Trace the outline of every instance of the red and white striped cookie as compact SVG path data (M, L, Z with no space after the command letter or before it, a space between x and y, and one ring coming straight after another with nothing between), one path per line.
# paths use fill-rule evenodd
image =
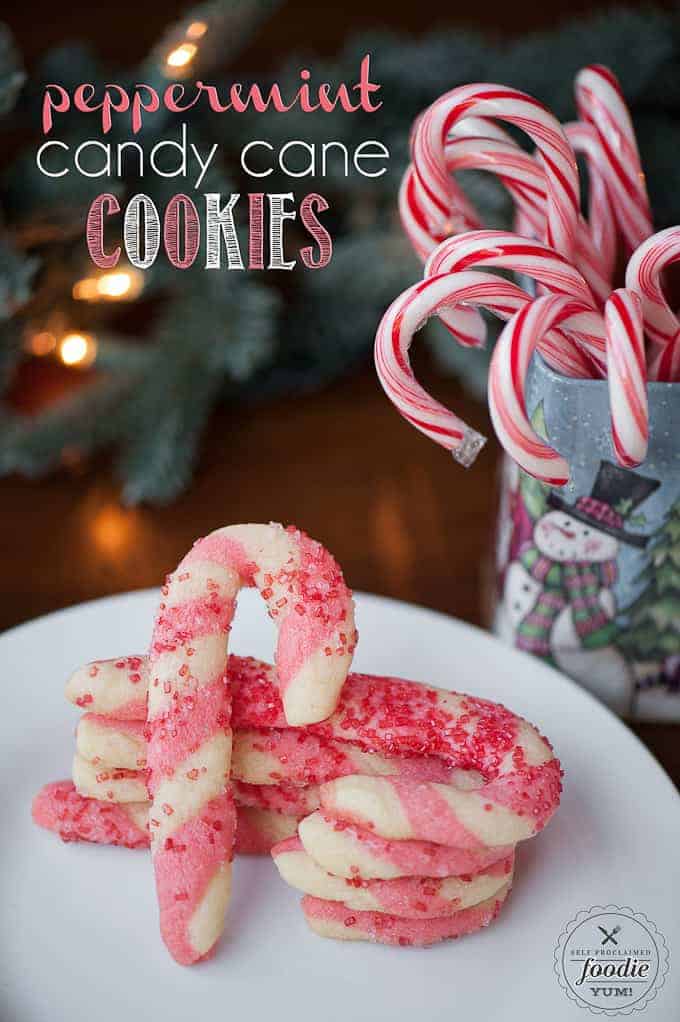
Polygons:
M380 912L361 912L334 901L326 901L309 896L302 898L302 909L310 928L319 936L343 940L361 940L390 945L424 947L444 940L457 938L488 926L498 914L510 890L509 883L485 901L445 917L421 919L406 919Z
M397 775L447 783L456 772L436 757L384 757L376 753L365 752L351 743L319 737L302 729L278 729L234 731L231 777L249 784L275 786L281 783L305 787L347 774ZM85 714L80 720L76 730L77 749L82 757L100 767L142 769L146 764L146 742L143 722L122 720L97 714Z
M86 713L80 718L76 730L76 746L78 754L84 759L97 766L123 768L131 770L140 770L146 767L147 745L143 722L134 720L122 720L93 713Z
M382 912L406 919L419 919L444 917L481 902L495 894L512 880L513 854L501 860L485 871L472 875L442 878L409 877L389 880L367 880L339 877L328 873L307 854L299 838L294 837L273 847L271 854L280 875L288 884L304 893L320 899L341 902L349 909Z
M245 586L257 586L278 629L276 662L287 723L301 724L323 718L333 710L352 658L356 638L352 598L337 564L324 548L299 531L272 524L229 526L198 540L163 587L150 648L150 677L147 709L151 845L160 909L162 935L176 962L188 965L210 954L222 930L230 883L230 864L233 845L234 811L228 787L231 755L230 695L227 691L227 639L239 590Z
M388 840L360 827L324 816L322 812L316 812L300 822L298 834L306 852L327 872L352 880L394 879L401 877L444 877L474 874L487 869L513 852L511 846L493 848L461 849L418 840Z
M34 798L32 812L35 823L44 828L56 832L64 842L78 841L135 848L149 848L148 817L148 802L119 804L106 802L79 794L71 780L48 783ZM299 817L255 808L237 807L236 854L267 855L274 845L296 834Z
M319 809L319 789L317 785L300 786L283 783L276 785L256 785L237 781L233 781L235 804L242 806L259 808L294 815L300 818Z
M74 756L72 766L72 779L76 789L79 794L107 802L120 804L148 802L147 781L147 771L97 765L85 759L77 752Z

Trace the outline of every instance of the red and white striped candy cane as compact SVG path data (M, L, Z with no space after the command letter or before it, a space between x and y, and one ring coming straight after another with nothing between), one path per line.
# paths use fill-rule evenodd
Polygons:
M149 654L150 681L148 690L150 830L163 937L175 960L186 965L209 955L220 935L229 896L235 815L229 783L231 752L231 701L227 683L227 640L240 588L256 585L278 627L277 665L284 710L290 724L322 720L333 711L352 659L356 637L351 596L336 562L326 550L296 529L272 524L229 526L198 541L163 587Z
M591 326L592 310L581 301L564 296L544 296L523 307L504 328L499 338L491 360L488 391L491 416L500 442L522 469L550 485L561 486L569 480L569 467L561 455L537 436L527 416L525 396L525 381L532 354L547 331L561 325L565 329L582 332L584 316ZM613 435L628 435L630 409L617 392L617 398L611 405ZM630 332L626 333L622 324L612 322L611 330L616 326L617 335L614 345L621 347L625 344L638 347L641 342L640 323L632 317ZM617 301L610 312L610 317L622 306Z
M430 256L425 266L424 277L476 268L496 267L511 270L544 286L552 293L570 295L594 306L590 289L584 278L572 264L546 245L508 232L488 230L480 230L452 237L441 243ZM606 369L606 354L599 317L595 335L574 338L559 331L552 331L541 341L541 352L553 369L566 375L579 377L604 376ZM457 308L440 310L439 316L454 335L458 336Z
M680 382L680 329L671 341L652 358L649 369L649 378L654 381L672 383Z
M581 155L586 163L588 171L588 229L593 247L598 256L599 264L604 280L612 282L617 256L617 226L611 199L606 182L606 157L597 133L593 125L580 121L564 124L565 132L576 154Z
M638 293L642 300L642 308L645 331L654 345L663 350L674 341L680 327L680 321L669 305L664 295L661 284L662 274L666 268L680 259L680 226L675 226L659 232L643 241L630 258L626 272L626 287ZM652 361L659 354L656 350L652 355Z
M606 158L604 167L606 184L610 192L612 207L624 238L630 249L634 249L653 232L651 211L633 125L618 80L612 71L602 65L595 64L584 68L577 75L575 85L576 102L580 119L594 126Z
M543 166L501 130L492 138L459 135L447 141L446 156L449 173L466 169L484 169L496 175L507 189L515 205L516 233L543 241L546 228L546 180ZM603 304L610 292L615 252L615 228L606 190L601 178L593 172L589 208L592 224L579 217L574 262L587 281L596 299ZM591 126L577 124L566 127L567 136L577 150L602 150ZM469 118L461 122L461 127L471 126L480 131L484 130L482 119Z
M531 299L520 287L495 275L472 270L451 274L441 274L414 285L395 300L384 315L376 335L374 354L377 373L384 390L399 412L421 432L451 452L455 459L467 467L472 463L484 442L483 438L427 393L416 380L410 364L408 353L414 334L428 318L442 309L462 302L486 308L504 318L510 317ZM582 312L573 330L591 338L603 327L599 314L592 309L592 301L580 304Z
M435 101L421 117L415 127L412 140L412 160L414 172L409 181L405 201L410 211L411 222L415 221L431 238L430 248L450 234L450 220L455 211L456 194L453 190L446 160L446 141L457 123L467 117L497 118L520 127L534 142L545 171L547 199L546 239L550 245L569 258L575 252L579 213L579 183L574 153L559 123L537 100L517 90L495 84L483 83L456 88Z
M622 466L631 468L641 464L647 453L648 437L647 369L645 361L644 338L640 297L636 293L625 289L617 289L610 297L605 308L605 319L607 331L608 378L611 413L611 433L617 459Z

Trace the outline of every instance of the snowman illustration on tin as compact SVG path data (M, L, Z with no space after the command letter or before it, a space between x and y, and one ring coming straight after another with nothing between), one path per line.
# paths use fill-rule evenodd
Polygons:
M642 549L649 538L626 530L626 521L645 499L659 487L660 483L602 460L592 491L570 504L554 490L548 490L546 502L549 509L535 521L531 538L525 542L507 567L497 629L503 638L520 648L551 663L586 686L620 714L630 708L634 684L628 665L614 641L618 633L615 585L617 578L617 559L621 543Z

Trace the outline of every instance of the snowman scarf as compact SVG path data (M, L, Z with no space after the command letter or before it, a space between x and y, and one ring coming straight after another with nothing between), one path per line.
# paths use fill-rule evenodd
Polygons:
M571 606L574 626L584 648L595 649L610 644L616 632L616 624L603 611L598 598L600 591L613 585L617 576L616 561L600 563L581 562L559 563L541 554L535 546L530 546L520 556L520 562L531 577L541 584L542 589L535 604L519 625L516 640L517 647L538 656L551 657L550 639L551 631L559 614L567 605Z

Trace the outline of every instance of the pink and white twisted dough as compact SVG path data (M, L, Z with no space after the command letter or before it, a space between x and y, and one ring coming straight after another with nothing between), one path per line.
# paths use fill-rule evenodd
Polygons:
M547 199L545 241L568 258L574 257L579 227L579 180L574 153L559 123L538 101L524 93L501 85L481 83L456 88L436 100L417 121L412 136L412 172L403 191L402 213L405 229L413 237L413 224L419 225L420 235L417 248L423 257L452 232L452 220L457 216L460 200L460 190L452 181L447 163L446 151L447 141L459 122L467 118L497 118L515 125L525 132L538 148L538 159L544 168ZM469 222L463 226L480 226Z
M229 896L235 813L229 782L231 754L231 696L227 686L227 641L239 589L256 585L279 629L276 657L286 723L300 724L325 718L334 708L351 662L356 639L352 599L339 567L327 551L299 531L272 524L232 526L217 531L198 541L166 582L156 618L149 655L150 679L148 693L148 785L152 803L149 820L163 939L178 963L187 965L210 954L221 932Z
M662 275L665 270L680 259L680 227L675 226L659 232L643 242L630 257L626 273L626 286L641 297L645 331L653 345L649 358L650 379L670 382L677 381L680 377L679 369L680 355L680 322L676 313L670 308L662 288Z
M488 391L490 412L498 438L506 450L523 470L552 486L562 486L569 480L569 468L564 458L537 435L528 419L525 396L525 381L532 354L547 331L559 326L579 333L592 328L593 312L584 302L567 296L548 295L527 304L506 324L497 342L490 365ZM607 347L609 359L612 428L617 456L624 465L639 464L646 452L646 409L644 365L636 355L642 343L642 323L635 297L621 290L613 295L607 307ZM635 420L633 430L630 424L631 415Z
M616 76L604 65L590 65L579 72L576 78L575 91L578 114L581 120L593 126L605 156L600 170L610 195L611 206L628 248L632 250L652 234L653 226L651 211L633 125Z

